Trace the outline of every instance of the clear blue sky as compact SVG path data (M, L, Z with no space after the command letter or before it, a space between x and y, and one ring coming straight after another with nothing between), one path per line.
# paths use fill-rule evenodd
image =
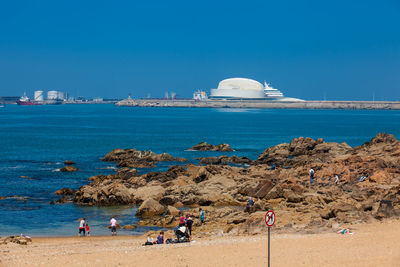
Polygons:
M130 93L134 96L143 97L150 93L154 97L163 96L165 91L174 91L182 97L191 97L193 90L215 88L221 79L233 77L245 77L269 82L288 96L309 99L348 100L371 100L374 93L376 100L400 100L400 0L369 1L320 1L255 1L91 1L17 1L2 1L0 5L0 95L20 95L25 91L31 94L37 89L48 89L64 90L75 96L125 97Z

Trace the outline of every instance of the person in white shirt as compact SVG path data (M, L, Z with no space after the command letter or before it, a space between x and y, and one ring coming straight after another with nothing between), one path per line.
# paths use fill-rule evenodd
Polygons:
M314 176L314 170L312 168L309 170L310 178L310 184L314 183L313 182Z
M84 217L83 219L80 220L79 229L78 236L85 236L85 226L86 222Z
M117 226L117 222L115 218L113 216L110 221L111 230L111 234L112 236L117 235L116 230Z
M336 185L339 183L339 176L337 175L334 176L335 180L336 181L334 181Z

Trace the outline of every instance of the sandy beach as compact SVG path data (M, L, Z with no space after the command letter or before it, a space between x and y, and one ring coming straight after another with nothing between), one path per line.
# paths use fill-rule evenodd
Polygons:
M267 234L252 236L221 236L213 238L195 238L192 243L146 246L142 246L146 237L133 237L127 236L109 237L105 236L80 238L74 237L34 238L32 243L26 246L14 244L0 245L0 266L267 266ZM288 234L282 233L276 234L272 229L271 242L271 266L400 266L400 220L395 220L382 223L378 223L354 225L350 227L355 234L338 234L334 231L317 234Z

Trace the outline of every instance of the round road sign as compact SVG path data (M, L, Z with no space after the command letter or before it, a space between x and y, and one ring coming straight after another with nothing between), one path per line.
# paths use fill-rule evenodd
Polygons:
M270 210L266 213L265 218L265 222L268 227L272 227L274 225L275 221L275 213L271 210Z

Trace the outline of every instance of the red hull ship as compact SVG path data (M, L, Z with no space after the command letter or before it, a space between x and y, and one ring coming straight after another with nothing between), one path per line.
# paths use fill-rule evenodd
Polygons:
M43 105L40 103L36 102L32 102L26 95L25 93L20 99L16 101L18 105Z

